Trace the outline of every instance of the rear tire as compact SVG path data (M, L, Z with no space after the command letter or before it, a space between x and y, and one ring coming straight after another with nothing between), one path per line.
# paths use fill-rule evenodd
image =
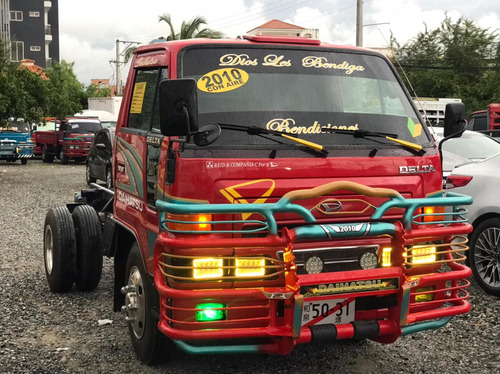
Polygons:
M134 243L129 254L126 267L125 280L128 289L125 298L125 307L127 311L127 316L132 319L129 323L129 333L133 348L137 356L143 363L150 364L158 361L160 357L163 337L157 327L158 321L151 313L154 300L153 293L155 290L151 284L149 276L144 267L142 257L137 243Z
M71 290L75 278L76 264L76 247L75 234L72 217L66 206L57 207L49 209L46 216L44 228L44 244L43 242L45 268L47 280L51 291L57 293L67 292Z
M102 253L102 237L100 220L94 208L88 205L79 205L74 210L72 214L75 229L76 245L76 256L77 260L75 280L77 289L81 291L90 291L96 288L100 281L102 273L103 256Z
M469 261L469 265L473 272L474 277L479 286L487 293L496 296L500 296L500 217L493 217L481 222L474 230L470 238Z

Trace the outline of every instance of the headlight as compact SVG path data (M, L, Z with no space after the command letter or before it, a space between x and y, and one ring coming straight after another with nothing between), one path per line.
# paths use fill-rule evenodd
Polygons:
M422 265L434 263L436 262L436 246L421 245L421 246L412 246L408 252L407 259L407 263L411 265Z
M359 263L361 268L365 270L368 269L374 269L377 267L378 263L378 259L376 254L372 252L365 252L360 256Z
M193 259L193 278L198 279L218 278L222 277L223 273L223 260L214 258L204 258L200 259Z
M265 273L265 259L240 259L236 258L235 263L236 267L235 274L238 277L252 277L263 276Z

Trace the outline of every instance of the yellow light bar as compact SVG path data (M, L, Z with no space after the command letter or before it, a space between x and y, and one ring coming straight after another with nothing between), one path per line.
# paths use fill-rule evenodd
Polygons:
M223 259L209 258L204 258L200 259L193 259L193 278L198 279L217 278L222 277L223 273L223 268L222 270L223 263Z
M408 256L410 261L409 262L413 265L417 265L434 263L436 260L436 247L420 246L416 246L411 248L411 256Z
M422 292L422 294L416 295L415 297L415 301L418 302L424 302L433 301L434 299L434 294L432 293L423 293L424 292L434 291L434 287L425 287L423 288L419 288L415 291L418 293L420 293Z
M172 214L168 213L166 216L167 220L167 229L174 231L211 231L212 228L210 223L208 223L212 221L212 214Z
M391 260L391 256L392 248L390 247L385 247L387 248L383 248L382 257L382 266L385 267L389 267L392 265Z
M236 268L235 275L238 277L252 277L263 276L265 273L265 259L238 259L238 257L235 261Z

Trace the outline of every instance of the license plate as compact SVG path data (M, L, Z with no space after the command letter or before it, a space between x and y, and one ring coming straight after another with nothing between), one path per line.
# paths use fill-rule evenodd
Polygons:
M310 301L304 300L302 312L302 321L301 326L306 326L325 324L346 324L354 321L355 309L355 299L346 298L344 299L318 300Z

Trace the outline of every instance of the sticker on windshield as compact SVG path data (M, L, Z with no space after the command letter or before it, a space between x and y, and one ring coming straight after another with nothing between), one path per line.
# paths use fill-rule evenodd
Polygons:
M211 93L220 93L234 90L242 86L248 82L249 76L247 72L243 70L235 68L224 68L212 71L204 75L198 80L197 85L198 89L204 92Z
M138 114L142 113L143 102L146 89L147 82L137 82L139 83L135 83L134 88L130 111L131 114Z
M416 123L415 125L414 121L410 118L408 118L408 121L407 126L412 136L415 138L421 135L422 133L422 126L420 123Z

